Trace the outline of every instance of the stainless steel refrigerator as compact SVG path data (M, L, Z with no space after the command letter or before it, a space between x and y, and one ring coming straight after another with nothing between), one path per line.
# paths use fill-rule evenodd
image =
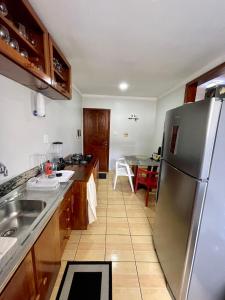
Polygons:
M153 230L153 240L158 257L169 287L175 299L184 300L225 300L225 294L225 103L223 102L224 88L219 87L212 98L179 107L168 111L166 115L161 165L155 223Z

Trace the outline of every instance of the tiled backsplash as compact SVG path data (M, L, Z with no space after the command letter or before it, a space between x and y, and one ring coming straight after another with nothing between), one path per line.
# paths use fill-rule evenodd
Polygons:
M36 167L32 169L24 172L24 173L21 174L0 185L0 197L2 197L10 192L14 189L23 184L29 179L32 177L37 176L39 172L39 167Z

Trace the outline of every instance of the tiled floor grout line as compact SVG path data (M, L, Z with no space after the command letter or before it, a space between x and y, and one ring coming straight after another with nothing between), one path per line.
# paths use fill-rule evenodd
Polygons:
M75 252L74 260L75 262L77 252L79 247L80 241L81 241L82 231L79 237L78 245Z
M106 224L105 239L105 250L104 261L106 261L106 250L107 252L106 247L107 233L107 225L108 221L107 223L108 215L108 192L109 182L107 182L107 203L106 218Z
M128 220L128 224L131 240L132 248L134 257L134 261L137 275L138 285L139 283L139 288L141 296L141 299L143 300L143 298L140 282L138 272L137 266L135 253L134 249L132 236L131 234L129 221Z

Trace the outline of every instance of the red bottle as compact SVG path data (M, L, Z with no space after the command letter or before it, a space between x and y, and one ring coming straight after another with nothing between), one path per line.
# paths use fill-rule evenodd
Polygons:
M50 176L48 175L52 175L53 170L52 169L52 163L48 160L45 164L45 169L44 167L45 171L45 175Z

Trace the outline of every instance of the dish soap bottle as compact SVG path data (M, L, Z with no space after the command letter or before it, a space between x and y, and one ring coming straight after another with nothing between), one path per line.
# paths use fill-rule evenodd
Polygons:
M52 163L48 160L45 164L44 171L45 169L45 175L47 176L52 175L53 172L52 167Z

